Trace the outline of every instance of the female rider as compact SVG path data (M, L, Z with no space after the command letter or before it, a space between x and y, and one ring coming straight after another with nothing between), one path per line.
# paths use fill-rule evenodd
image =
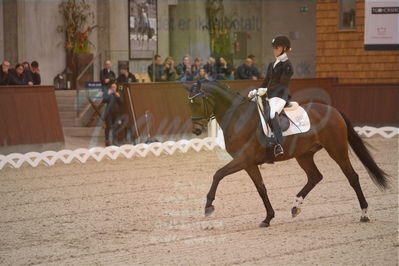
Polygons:
M277 157L284 154L282 146L283 138L280 126L278 120L278 116L286 104L288 99L288 83L293 74L293 67L288 58L287 54L291 49L290 41L287 36L279 35L272 40L272 46L274 55L276 59L275 61L269 64L267 70L264 81L259 89L251 91L248 96L251 98L257 95L262 97L264 104L268 98L270 109L270 118L271 126L276 143L274 150L275 157Z

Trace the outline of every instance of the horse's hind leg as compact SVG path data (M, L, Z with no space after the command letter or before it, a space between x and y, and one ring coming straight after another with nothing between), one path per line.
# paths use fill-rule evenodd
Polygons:
M296 158L297 161L300 166L305 172L309 181L306 184L302 189L296 196L291 210L292 217L296 217L300 213L301 209L300 207L304 199L311 190L321 181L323 177L314 162L314 156L315 152L309 152Z
M358 175L353 168L349 158L348 152L348 148L347 143L343 143L339 144L337 143L329 147L325 147L330 156L334 159L341 169L347 178L351 186L354 190L356 194L359 201L360 206L362 210L362 214L360 220L362 222L368 222L369 220L367 213L368 204L363 193L359 180L359 176Z
M260 227L268 227L275 214L268 197L266 188L265 186L260 172L258 166L254 165L249 167L245 169L248 174L251 178L255 185L260 196L261 197L266 209L266 217L264 221L260 224Z

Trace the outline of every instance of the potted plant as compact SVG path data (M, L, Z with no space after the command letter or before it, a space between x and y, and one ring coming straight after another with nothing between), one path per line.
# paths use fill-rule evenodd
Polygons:
M93 59L93 55L90 47L94 45L89 40L90 35L98 26L94 24L95 20L94 12L91 11L91 6L84 0L68 0L60 3L59 6L59 12L62 16L64 20L64 24L58 27L58 31L65 34L66 38L65 44L66 54L66 65L65 73L71 73L70 77L66 77L70 80L71 88L76 89L78 85L76 79L87 65L91 63ZM93 80L93 69L87 73L86 72L84 80Z

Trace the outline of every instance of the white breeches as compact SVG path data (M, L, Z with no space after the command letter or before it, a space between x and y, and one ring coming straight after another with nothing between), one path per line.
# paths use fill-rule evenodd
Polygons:
M286 101L285 100L278 97L274 97L270 99L269 98L270 112L270 117L272 120L275 116L276 111L279 115L280 114L284 107L286 103Z

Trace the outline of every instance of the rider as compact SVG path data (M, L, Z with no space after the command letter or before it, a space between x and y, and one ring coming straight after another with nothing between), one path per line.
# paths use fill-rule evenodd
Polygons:
M283 149L281 145L283 140L281 129L278 120L278 115L283 109L288 99L288 83L293 74L293 67L287 56L287 51L288 53L291 49L290 41L287 36L279 35L272 40L272 46L274 55L277 59L268 65L265 79L261 86L261 88L250 91L248 97L252 98L257 95L262 97L264 105L266 103L267 97L269 98L270 114L271 127L276 141L276 144L274 148L274 155L277 157L284 154Z

